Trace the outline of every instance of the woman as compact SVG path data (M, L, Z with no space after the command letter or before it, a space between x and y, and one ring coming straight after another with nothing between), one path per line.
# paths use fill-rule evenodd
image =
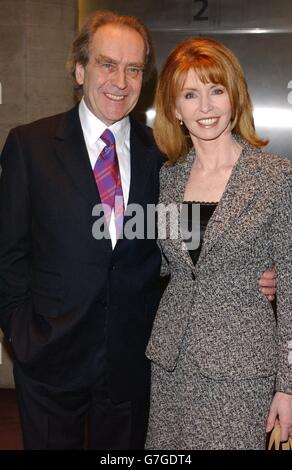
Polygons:
M158 146L169 160L161 170L161 205L187 208L190 224L193 204L200 205L201 215L200 225L201 245L191 249L185 231L190 227L181 227L182 236L171 237L173 217L167 219L166 236L161 242L163 256L172 277L160 303L146 355L152 360L152 386L150 420L146 447L152 449L265 449L266 432L271 430L276 422L280 423L282 441L292 434L292 379L291 342L292 338L291 247L291 161L264 153L261 149L266 143L257 136L254 129L251 103L242 69L233 53L214 39L192 38L177 46L167 59L159 80L156 98L156 120L154 132ZM271 305L255 286L261 270L276 264L277 278L277 322Z

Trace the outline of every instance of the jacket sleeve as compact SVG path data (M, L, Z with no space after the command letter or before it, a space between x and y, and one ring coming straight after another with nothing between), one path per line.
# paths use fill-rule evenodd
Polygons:
M9 326L12 315L19 310L26 299L29 295L29 262L31 251L31 208L29 192L28 170L25 161L23 149L21 145L17 129L13 129L9 134L1 155L0 200L0 326L3 330L6 336L10 336Z
M276 385L276 390L286 393L292 394L292 165L291 162L284 174L277 192L275 208L275 217L272 229L272 234L277 280L277 323L278 345L278 367Z

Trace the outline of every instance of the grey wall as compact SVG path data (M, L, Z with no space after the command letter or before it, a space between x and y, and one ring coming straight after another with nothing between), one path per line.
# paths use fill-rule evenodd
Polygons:
M73 102L72 86L65 70L65 63L69 46L75 33L77 24L78 0L0 0L0 150L9 129L13 126L59 112L70 107Z
M142 18L152 32L156 47L158 71L169 51L179 42L191 36L210 36L223 42L235 52L244 68L255 109L255 120L258 132L261 136L271 139L268 149L274 153L289 156L292 160L292 56L291 52L292 42L292 0L146 0L78 0L85 13L100 8L108 8L127 14L133 14ZM148 87L139 106L140 117L144 112L144 119L151 125L151 119L146 118L145 111L150 108L154 90Z

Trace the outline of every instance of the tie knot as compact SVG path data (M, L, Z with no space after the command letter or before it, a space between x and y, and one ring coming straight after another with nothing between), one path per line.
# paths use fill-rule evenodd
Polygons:
M115 145L115 138L113 134L109 129L105 129L105 130L101 136L100 137L107 146L110 146Z

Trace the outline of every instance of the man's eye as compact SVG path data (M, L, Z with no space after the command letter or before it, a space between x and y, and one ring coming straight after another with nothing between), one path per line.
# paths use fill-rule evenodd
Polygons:
M136 77L143 72L143 69L138 67L128 67L127 70L127 74L132 77Z
M111 63L101 63L99 64L103 67L102 68L106 70L111 71L115 70L115 65Z

